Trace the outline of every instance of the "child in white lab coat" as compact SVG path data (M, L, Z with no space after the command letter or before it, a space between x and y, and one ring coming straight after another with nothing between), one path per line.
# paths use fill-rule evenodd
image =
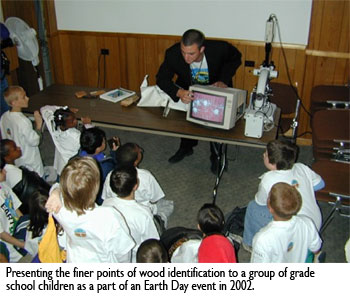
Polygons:
M75 115L77 110L66 107L54 106L47 105L40 109L41 114L50 133L55 146L54 167L58 175L60 175L64 166L66 165L69 159L78 154L80 147L80 138L81 132L77 129L78 121ZM92 127L90 117L82 117L81 119L86 129L87 128Z

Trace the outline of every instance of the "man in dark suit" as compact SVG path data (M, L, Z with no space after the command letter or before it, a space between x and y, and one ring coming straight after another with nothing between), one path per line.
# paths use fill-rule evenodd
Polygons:
M223 88L232 87L232 78L236 72L241 63L241 53L232 45L224 41L210 40L206 40L203 33L194 29L190 29L183 34L181 41L166 50L164 62L162 63L156 76L158 86L164 91L176 102L180 100L186 104L190 103L193 98L193 94L189 91L189 87L195 84L208 85L212 85ZM193 154L193 147L199 144L197 140L181 138L180 148L169 160L170 163L175 163L180 161L186 156ZM218 147L216 143L210 142L211 154L210 159L212 164L211 169L216 175L218 166ZM175 84L173 79L176 74L177 78Z

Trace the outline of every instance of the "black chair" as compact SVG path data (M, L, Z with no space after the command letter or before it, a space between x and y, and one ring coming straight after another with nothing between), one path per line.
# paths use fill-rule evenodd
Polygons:
M314 115L312 121L313 132L312 134L314 160L326 159L349 160L350 150L350 110L344 109L325 109L323 110L318 110Z
M276 104L281 110L281 117L279 125L279 133L285 134L292 126L296 111L297 103L298 98L295 92L291 86L286 84L278 83L270 83L269 85L272 93L270 97L270 101Z
M311 115L313 116L317 111L331 108L335 108L350 109L350 90L348 86L342 85L317 85L312 88L310 99L311 105Z
M323 233L326 228L333 219L337 211L341 216L344 216L350 218L349 210L350 200L350 163L345 161L329 160L318 160L312 165L312 169L317 173L324 179L325 183L325 188L316 192L316 199L319 201L327 202L333 206L327 217L324 218L320 233Z

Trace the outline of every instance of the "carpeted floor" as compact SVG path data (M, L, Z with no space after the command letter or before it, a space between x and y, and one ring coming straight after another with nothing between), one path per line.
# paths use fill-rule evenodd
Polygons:
M166 195L166 199L174 201L174 211L169 220L169 227L180 226L191 228L196 228L197 224L196 219L197 212L203 204L213 201L213 189L216 177L211 173L209 160L210 150L208 142L200 141L192 156L187 157L179 163L175 164L168 163L168 158L173 155L178 148L179 142L177 138L117 130L103 127L108 137L116 135L120 137L122 143L135 142L145 150L144 158L139 167L150 170L158 180ZM254 198L259 182L258 177L266 171L262 159L263 149L229 145L228 150L228 169L224 173L218 189L216 203L226 214L237 206L244 206ZM326 253L326 262L345 262L344 245L350 234L350 219L336 215L333 221L326 230L323 236L324 244L323 249ZM54 150L50 135L45 130L41 151L42 157L45 165L52 165ZM311 166L312 160L312 147L300 147L299 161ZM239 253L239 262L249 262L250 254L241 249ZM321 203L321 208L324 215L328 213L330 209L327 204Z

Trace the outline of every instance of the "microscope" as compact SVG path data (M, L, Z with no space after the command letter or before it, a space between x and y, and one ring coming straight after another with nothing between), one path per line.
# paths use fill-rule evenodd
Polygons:
M274 36L276 16L272 13L266 23L265 34L265 59L259 69L254 69L253 74L259 77L258 82L250 95L250 102L245 112L244 119L246 120L245 127L245 136L249 137L260 138L262 137L264 131L268 131L274 127L274 114L276 109L276 105L270 102L269 98L271 94L271 90L269 86L269 81L274 78L277 78L278 73L275 69L273 61L270 62L271 44L273 42Z

